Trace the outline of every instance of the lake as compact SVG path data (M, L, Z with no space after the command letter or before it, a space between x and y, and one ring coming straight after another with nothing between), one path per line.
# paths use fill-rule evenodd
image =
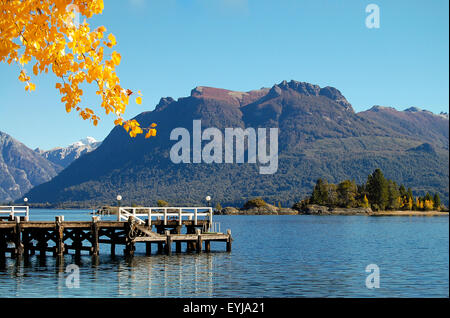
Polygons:
M37 254L17 261L8 257L0 265L0 297L449 297L449 217L395 217L286 215L282 216L215 216L213 220L221 223L221 230L231 229L234 239L232 253L225 252L225 243L211 243L211 253L188 253L145 256L145 244L136 244L136 255L130 259L122 256L122 248L117 247L117 254L114 258L109 255L109 245L100 245L100 257L94 258L85 253L77 260L74 255L65 255L63 264L57 262L52 255L41 259ZM33 209L30 213L30 220L53 220L56 215L65 215L65 220L88 220L92 217L87 210L41 210ZM372 273L366 271L366 267L374 263L379 269L379 288L366 288L366 277ZM79 288L70 288L66 281L70 274L64 271L73 264L79 265ZM102 219L115 219L111 216Z

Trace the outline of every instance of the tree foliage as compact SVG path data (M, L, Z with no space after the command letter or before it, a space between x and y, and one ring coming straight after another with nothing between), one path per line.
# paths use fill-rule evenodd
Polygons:
M376 169L372 174L368 176L368 178L366 186L369 196L368 198L372 205L376 210L384 210L388 203L389 198L388 187L388 183L383 174L381 169Z
M83 23L79 23L77 17L82 16L88 19L94 15L101 14L104 8L103 0L28 0L24 1L16 0L1 0L0 5L0 62L18 65L20 69L18 79L25 84L25 91L35 91L36 86L32 81L26 66L31 63L30 68L35 77L42 73L53 72L59 80L56 84L56 88L62 96L61 100L64 104L67 112L76 111L85 120L91 120L96 127L100 118L91 107L85 107L81 105L81 101L83 93L82 84L94 84L101 99L101 106L107 115L111 113L118 117L114 120L115 125L122 125L132 138L147 131L146 138L156 135L155 123L148 128L142 128L136 120L124 120L122 117L129 102L129 97L135 93L131 90L123 88L117 75L116 68L121 62L121 55L116 51L109 52L117 43L115 36L111 33L106 35L106 28L102 26L92 29L85 19ZM138 90L136 100L137 105L142 103L141 94Z
M337 185L329 183L323 179L318 179L310 196L301 201L294 204L292 208L300 211L305 210L308 204L315 204L333 207L351 208L354 207L371 207L374 211L387 210L420 210L424 211L439 210L442 208L439 194L435 192L434 196L427 192L424 196L413 196L413 192L411 188L406 189L403 185L398 186L396 182L385 178L380 168L376 169L373 173L369 175L365 184L360 185L356 185L355 181L345 180L341 182Z
M267 204L263 199L259 198L255 198L248 201L244 204L243 208L246 209L256 208L263 207L267 206Z
M169 206L169 203L167 201L163 200L157 200L157 206L160 207L165 207Z

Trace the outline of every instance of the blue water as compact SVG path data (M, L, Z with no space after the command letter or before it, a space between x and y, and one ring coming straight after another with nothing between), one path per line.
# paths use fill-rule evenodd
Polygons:
M50 254L44 259L34 256L18 261L9 258L0 265L0 297L234 297L449 297L449 228L448 217L378 217L356 216L215 216L215 221L221 222L221 230L231 229L234 239L232 253L225 252L225 243L212 243L212 253L183 253L170 256L160 255L144 256L144 245L137 244L136 257L127 259L121 255L122 247L118 247L116 257L109 256L109 245L101 245L100 257L96 259L86 254L77 259L72 255L65 255L64 264L58 264ZM55 215L65 215L65 220L87 220L91 217L88 211L31 210L31 220L54 220ZM366 267L370 264L376 264L380 271L380 287L371 289L366 288ZM64 272L69 264L77 264L79 268L79 288L71 288L66 283L69 273Z

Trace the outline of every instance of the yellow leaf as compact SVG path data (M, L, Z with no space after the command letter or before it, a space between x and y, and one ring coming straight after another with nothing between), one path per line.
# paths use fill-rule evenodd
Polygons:
M143 104L142 103L142 97L137 97L136 99L136 103L139 105Z
M115 46L117 44L115 36L113 34L109 34L108 37L109 40L112 46Z
M121 60L121 55L115 51L112 54L112 60L115 65L119 65Z

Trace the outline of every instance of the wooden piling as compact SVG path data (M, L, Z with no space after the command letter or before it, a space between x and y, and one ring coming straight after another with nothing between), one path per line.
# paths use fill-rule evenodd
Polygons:
M98 216L94 216L92 217L91 234L91 243L92 247L91 251L91 255L98 255L99 253L99 235L98 220Z
M132 216L128 217L128 222L124 225L126 225L125 229L126 237L126 246L124 252L125 256L132 256L134 255L135 247L134 239L135 235L135 227L134 220Z
M16 220L16 224L14 232L14 241L15 245L14 256L16 257L20 257L23 255L24 247L22 243L21 237L22 229L20 217L16 217L15 222Z
M202 252L202 240L201 231L200 229L196 229L197 239L197 252L200 253Z
M166 253L167 255L171 255L172 251L172 240L170 231L167 230L165 233L166 235Z
M181 245L181 241L176 241L175 246L176 244L176 253L181 253L182 248ZM181 227L180 225L176 227L175 232L177 234L181 234L182 225Z
M227 234L228 236L226 246L226 250L227 252L231 252L232 247L232 243L231 230L229 229L227 229Z
M30 232L28 231L22 230L22 241L24 248L24 256L29 256L32 251L32 243L30 237Z
M1 231L0 234L0 259L4 259L6 255L7 246L6 235L5 231Z
M48 245L45 230L41 229L37 229L39 230L36 230L35 234L37 241L37 243L36 248L39 250L40 256L45 256Z
M55 256L62 256L64 253L65 248L64 245L64 227L62 224L64 217L62 216L56 216L55 219L55 224L56 228L55 232L56 238L55 253L54 251Z

